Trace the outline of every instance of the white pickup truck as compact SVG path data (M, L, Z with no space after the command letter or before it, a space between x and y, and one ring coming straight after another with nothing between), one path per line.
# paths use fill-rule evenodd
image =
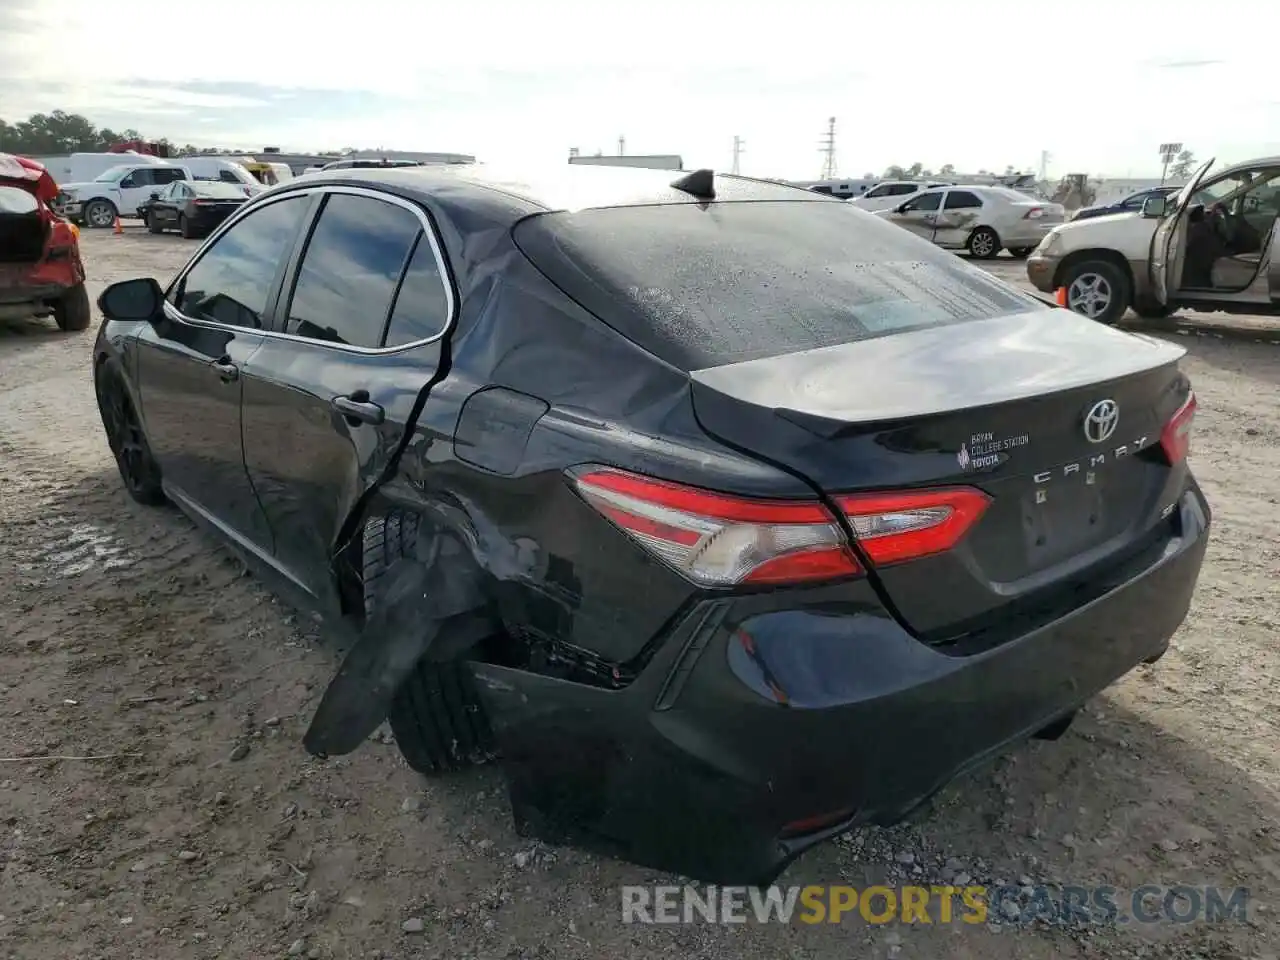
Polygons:
M117 216L124 218L136 217L138 207L154 193L176 180L193 180L193 175L186 166L153 162L128 162L128 155L121 155L122 163L107 170L91 181L60 184L58 206L63 215L74 222L96 228L111 227Z
M1203 165L1180 192L1169 198L1149 197L1140 212L1115 214L1063 224L1049 232L1027 261L1028 278L1043 293L1065 290L1067 307L1108 325L1117 322L1130 307L1142 317L1163 317L1181 307L1255 314L1280 314L1280 258L1274 251L1280 236L1280 156L1241 163L1206 177L1213 160Z

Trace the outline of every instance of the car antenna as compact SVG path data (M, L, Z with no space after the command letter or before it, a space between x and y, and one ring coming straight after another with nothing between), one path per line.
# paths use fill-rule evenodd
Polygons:
M711 200L715 199L714 172L710 169L703 168L688 173L669 185L675 189L689 194L700 199Z

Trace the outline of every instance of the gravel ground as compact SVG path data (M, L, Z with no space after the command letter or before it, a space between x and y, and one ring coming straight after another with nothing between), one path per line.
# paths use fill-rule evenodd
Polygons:
M87 370L94 331L68 335L38 321L0 324L0 536L0 692L0 955L16 958L610 958L970 957L987 959L1063 957L1276 958L1275 888L1280 881L1280 760L1277 749L1280 606L1280 327L1184 315L1162 329L1191 352L1185 364L1202 398L1192 461L1216 512L1214 539L1191 614L1162 662L1139 669L1095 701L1061 741L1030 743L947 789L928 813L899 829L859 831L804 857L782 883L959 882L1080 885L1205 884L1251 888L1250 919L1221 924L1089 925L989 923L940 925L627 925L620 922L620 885L664 880L641 868L520 839L512 830L500 772L490 767L428 784L407 770L384 732L351 757L319 763L298 742L337 658L232 559L174 510L146 510L125 497L102 436ZM106 282L149 273L166 282L194 245L129 226L124 236L88 231L83 244L94 297ZM1022 264L999 260L992 271L1020 280Z

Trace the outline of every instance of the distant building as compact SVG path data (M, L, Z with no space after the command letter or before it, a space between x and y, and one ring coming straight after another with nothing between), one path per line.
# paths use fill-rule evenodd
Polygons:
M355 159L411 160L426 164L452 164L475 163L477 159L473 156L458 153L436 152L424 152L389 150L357 150L345 156Z
M684 169L682 157L678 155L659 155L583 156L576 150L571 149L568 160L569 164L588 165L615 166L680 171Z

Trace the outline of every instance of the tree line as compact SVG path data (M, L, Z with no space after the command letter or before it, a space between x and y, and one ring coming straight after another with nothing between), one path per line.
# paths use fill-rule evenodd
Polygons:
M117 131L106 127L98 128L84 116L55 110L47 114L37 113L24 120L11 123L0 117L0 152L35 156L67 154L77 152L102 152L114 144L123 141L148 139L133 128ZM199 148L191 144L177 145L161 137L157 142L168 147L171 153L216 153L217 149Z

